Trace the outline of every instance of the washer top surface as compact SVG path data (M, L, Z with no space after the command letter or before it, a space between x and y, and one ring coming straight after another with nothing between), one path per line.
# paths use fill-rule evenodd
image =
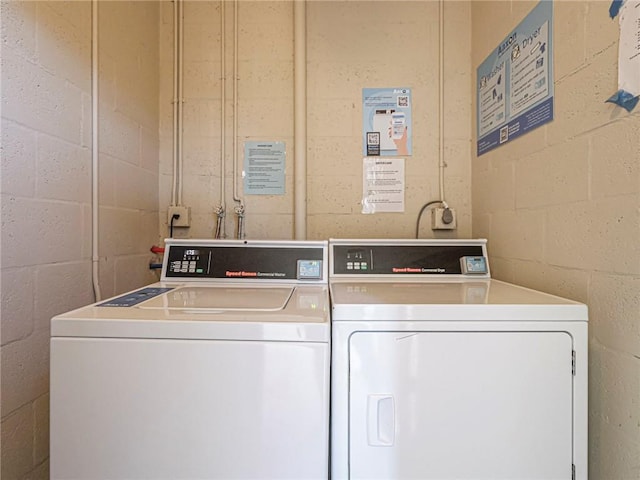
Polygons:
M51 325L51 336L61 337L166 338L295 341L316 341L325 342L329 340L330 312L328 290L327 285L268 286L242 285L170 283L161 282L130 293L129 295L149 289L170 289L165 292L132 306L106 306L109 300L53 317Z
M107 300L54 317L51 324L51 336L56 337L79 337L272 341L328 342L330 338L330 307L326 268L327 242L282 242L191 240L186 241L168 240L163 267L162 281Z

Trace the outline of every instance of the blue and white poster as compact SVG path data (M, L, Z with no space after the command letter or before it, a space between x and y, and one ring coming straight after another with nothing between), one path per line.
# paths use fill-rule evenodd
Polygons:
M553 11L553 4L551 0L542 0L527 16L500 44L477 69L477 152L478 156L513 140L533 129L553 120L553 57L552 53Z
M412 154L411 88L364 88L363 93L363 156L404 156Z

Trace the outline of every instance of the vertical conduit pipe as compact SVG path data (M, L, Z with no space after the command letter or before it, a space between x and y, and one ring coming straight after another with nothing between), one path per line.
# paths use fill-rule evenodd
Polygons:
M225 0L220 0L220 23L221 37L220 44L221 66L221 78L220 97L221 101L220 134L220 204L217 210L218 219L215 238L226 238L224 218L226 207L226 193L225 188L226 184L225 180L226 170L226 55Z
M238 182L241 175L238 166L238 53L239 49L238 44L238 0L234 0L234 54L233 77L233 164L234 190L233 194L234 200L238 204L235 209L238 219L238 225L236 237L240 239L245 237L244 228L244 218L245 210L243 198L240 196Z
M444 158L444 71L444 0L440 0L439 3L439 185L440 201L444 203L445 201L444 170L446 165Z
M183 188L183 134L184 98L183 92L184 64L184 0L178 0L178 18L179 22L178 29L178 127L177 131L178 139L178 177L177 204L183 206L182 198Z
M99 73L98 54L98 0L92 0L92 36L91 43L92 49L91 62L92 72L91 70L92 85L91 89L92 109L92 281L95 300L97 302L101 300L101 294L99 282L99 246L98 242L99 228L99 149L98 138L99 128L98 108L99 104L98 89L98 77Z
M306 176L306 142L307 138L306 105L306 0L294 1L294 148L294 218L295 240L306 240L306 218L307 212L306 197L307 193Z
M234 144L233 149L233 166L234 182L233 197L234 201L242 206L242 199L239 194L238 178L240 174L238 170L237 153L237 119L238 115L237 111L238 107L237 80L238 66L237 58L238 54L238 2L236 0L234 2L234 54L233 77L233 140Z
M173 173L172 190L171 205L176 207L177 203L178 162L178 142L177 138L178 132L178 14L178 0L173 0L173 30L174 36L173 61L173 145Z

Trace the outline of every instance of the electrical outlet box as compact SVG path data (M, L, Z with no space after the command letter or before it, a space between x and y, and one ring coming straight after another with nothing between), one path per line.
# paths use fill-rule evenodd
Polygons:
M438 208L434 208L432 211L432 230L452 230L457 228L457 219L456 214L454 209Z
M173 221L173 227L190 227L190 207L180 206L169 206L168 209L167 224L171 225L172 218L175 213L180 216Z

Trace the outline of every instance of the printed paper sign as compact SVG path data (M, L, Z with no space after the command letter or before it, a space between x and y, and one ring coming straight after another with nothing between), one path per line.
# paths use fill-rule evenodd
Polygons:
M627 0L621 9L620 18L619 69L618 80L619 84L619 88L628 92L635 96L640 95L640 1L635 1Z
M260 142L248 141L244 143L244 163L243 178L244 194L249 195L285 195L285 142Z
M404 212L404 193L405 189L404 170L404 159L400 158L391 158L369 157L363 159L363 190L362 213L366 214L370 214L382 212Z

